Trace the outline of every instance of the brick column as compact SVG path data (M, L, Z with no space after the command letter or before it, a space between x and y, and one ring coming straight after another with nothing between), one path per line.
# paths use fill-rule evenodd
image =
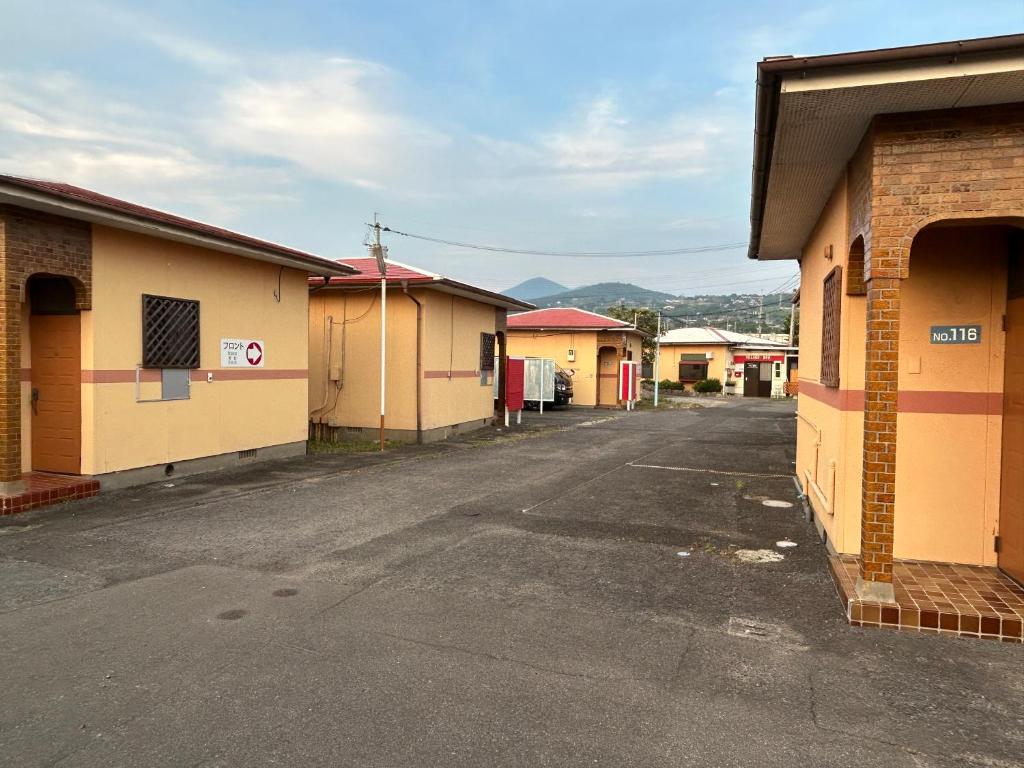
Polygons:
M24 488L21 478L21 349L20 343L21 305L17 299L12 300L9 287L0 298L0 495L20 493Z
M863 599L890 602L894 600L892 583L898 378L898 349L900 318L900 281L899 277L877 276L867 281L867 310L861 541L860 571L857 586L858 595Z

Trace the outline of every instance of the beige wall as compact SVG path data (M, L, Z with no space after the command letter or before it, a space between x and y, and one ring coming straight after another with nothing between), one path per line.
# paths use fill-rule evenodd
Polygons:
M714 345L684 344L664 344L660 346L659 365L659 377L663 380L667 378L673 381L679 381L679 363L683 354L695 354L704 355L711 354L712 358L708 362L707 378L717 378L724 386L728 379L726 368L732 362L732 357L729 347L725 344ZM692 389L692 383L686 383L686 389Z
M935 401L937 411L953 396L988 393L997 399L1002 389L1003 355L1001 324L1006 292L1006 252L1004 236L989 228L941 228L923 231L913 245L909 277L902 283L894 547L894 557L991 565L997 561L991 542L998 526L1001 417L996 413L921 412L923 402ZM797 472L817 516L837 551L857 554L860 545L866 297L846 295L848 231L845 179L841 179L803 252L801 268L801 328L799 369L801 384L798 411ZM845 268L841 315L840 389L820 388L822 280L837 263ZM930 345L929 326L948 324L982 324L982 345ZM824 255L827 244L833 246L834 259L829 262Z
M306 346L307 292L305 273L213 251L93 225L93 309L81 313L82 345L82 474L99 474L305 440L307 428ZM142 353L141 306L143 293L200 300L201 371L194 372L190 400L137 403L133 375ZM256 379L222 380L219 344L221 337L264 339L266 367L252 372ZM23 467L31 469L31 382L23 381ZM24 306L23 368L31 367L28 305ZM142 383L141 399L159 398L159 381ZM281 302L274 300L280 272ZM215 380L207 384L206 373L212 372Z
M598 332L594 331L520 330L508 330L508 355L514 357L534 357L553 358L558 365L572 373L574 397L573 404L594 407L597 403L598 365L598 349L603 346L614 346L621 352L623 331ZM632 353L632 359L639 361L642 356L642 337L638 332L626 331L626 350ZM569 349L575 350L575 361L568 361Z
M902 284L899 387L902 401L914 393L1002 393L1004 370L1004 338L1000 321L1005 310L1007 253L1005 232L988 227L926 228L912 246L909 275ZM995 565L993 541L998 525L1001 452L1001 417L997 414L945 414L901 412L897 421L896 512L894 534L895 557ZM980 345L930 345L930 325L977 324L983 326Z
M380 290L376 289L354 291L329 289L314 292L310 297L309 315L309 397L310 419L334 426L373 428L379 427L380 337ZM386 427L408 431L416 429L415 393L416 383L416 307L410 298L397 289L389 289L387 298L386 395ZM412 291L418 300L425 301L425 290Z
M311 419L334 426L373 428L379 427L379 360L380 326L379 290L344 290L330 289L314 292L310 299L309 347L310 351L309 399ZM410 293L422 304L423 322L421 393L423 431L493 417L493 381L489 375L485 384L480 381L480 333L495 333L496 315L494 306L429 289L410 289ZM416 304L398 288L387 290L387 367L385 427L389 429L412 431L416 430ZM327 380L331 368L341 378L337 382Z
M865 297L846 295L849 249L848 228L847 179L844 175L836 185L804 249L801 264L801 318L799 360L801 395L798 399L797 456L797 474L819 521L835 548L840 552L859 553L863 429L863 412L844 399L843 390L863 390L865 343ZM843 268L844 288L841 301L840 388L815 395L815 390L820 390L823 280L836 265ZM826 250L831 245L832 260L826 258Z

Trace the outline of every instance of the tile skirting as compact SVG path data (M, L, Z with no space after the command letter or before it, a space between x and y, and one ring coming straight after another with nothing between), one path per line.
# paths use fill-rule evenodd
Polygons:
M893 564L893 584L896 602L889 604L860 600L855 593L859 559L855 556L839 554L828 557L829 569L844 608L846 619L852 626L895 629L923 633L971 637L1017 643L1024 642L1024 589L996 568L955 564L896 560Z

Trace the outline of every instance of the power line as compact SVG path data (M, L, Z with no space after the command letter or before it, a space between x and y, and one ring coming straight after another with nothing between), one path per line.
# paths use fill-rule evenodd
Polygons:
M743 248L747 248L747 243L743 242L672 249L643 251L599 252L571 252L522 249L492 246L449 240L395 230L389 227L383 227L382 231L410 238L462 248L520 255L528 255L573 258L633 258L690 254L695 253L705 253Z

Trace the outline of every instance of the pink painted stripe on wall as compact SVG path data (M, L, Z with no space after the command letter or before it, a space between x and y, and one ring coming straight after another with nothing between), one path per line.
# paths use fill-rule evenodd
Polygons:
M475 378L480 376L480 372L471 370L454 370L450 372L446 370L436 371L424 371L423 376L426 379L446 378Z
M899 391L897 403L899 412L916 413L991 415L1001 415L1003 408L1003 394L990 392L950 392L928 391Z
M897 410L901 413L923 413L957 415L1001 415L1003 407L1003 394L998 392L928 391L911 391L905 390L898 393ZM825 404L843 411L864 411L864 390L847 390L828 388L816 382L812 382L801 379L799 385L800 395L805 395Z
M214 381L306 379L309 373L304 369L255 369L199 369L191 371L190 378L192 382L206 382L208 373L213 373ZM97 370L81 370L81 381L88 384L135 383L135 369L99 369ZM160 369L141 369L140 380L144 383L155 383L161 380Z

